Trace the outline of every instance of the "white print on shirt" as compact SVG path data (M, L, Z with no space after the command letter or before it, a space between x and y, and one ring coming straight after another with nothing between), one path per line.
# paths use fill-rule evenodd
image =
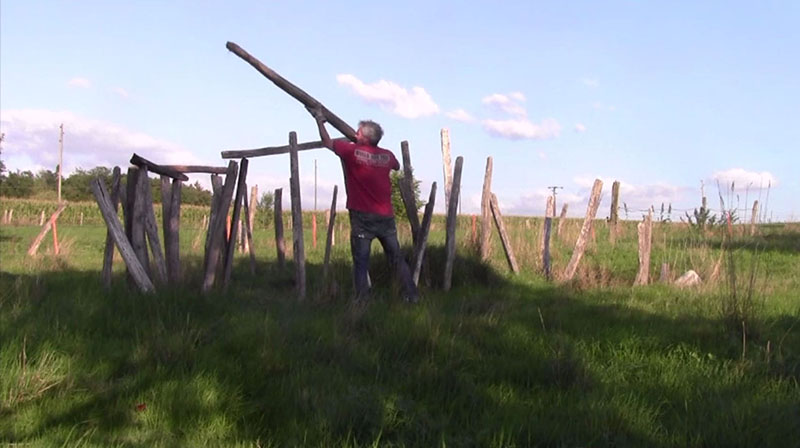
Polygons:
M388 167L390 163L390 157L386 154L373 154L363 150L359 149L354 149L354 155L358 163L364 164L372 166L384 167Z

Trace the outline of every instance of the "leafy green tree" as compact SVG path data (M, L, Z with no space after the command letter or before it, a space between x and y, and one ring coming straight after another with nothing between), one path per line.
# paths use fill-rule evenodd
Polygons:
M34 194L37 196L41 196L57 192L58 176L56 172L42 169L36 175L34 181Z
M23 198L29 197L33 194L34 188L34 174L30 171L21 171L17 170L14 172L9 172L0 185L0 196Z
M406 211L400 191L400 183L404 177L402 170L390 172L390 176L392 187L392 205L395 216L406 216ZM420 187L421 181L417 180L413 175L413 170L412 172L413 194L418 211L425 203L420 200Z
M182 187L181 196L181 202L184 204L197 205L210 206L212 195L210 191L204 189L197 180L194 184L187 184Z
M258 202L257 207L258 214L259 220L265 227L269 227L272 224L274 212L274 194L272 191L268 191L263 194Z

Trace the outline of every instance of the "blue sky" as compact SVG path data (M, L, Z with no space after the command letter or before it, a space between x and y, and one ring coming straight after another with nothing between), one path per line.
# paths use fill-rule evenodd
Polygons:
M350 124L369 117L382 124L386 133L381 145L399 155L401 140L409 140L414 168L426 198L431 181L443 182L439 130L449 128L453 157L463 156L462 212L477 212L487 156L494 157L493 189L506 215L542 215L550 185L559 185L557 204L570 203L570 216L583 215L593 179L601 178L605 185L599 216L607 216L612 180L622 181L621 196L633 220L651 205L673 204L673 220L700 203L701 182L712 206L718 208L718 180L725 196L744 210L760 197L768 220L797 220L800 216L800 125L800 2L644 2L640 1L508 2L214 2L182 1L66 2L4 0L0 6L0 126L6 135L2 157L10 169L53 169L57 162L58 124L65 125L65 171L102 165L126 166L133 151L158 163L199 163L223 166L220 150L286 145L289 131L297 131L300 142L318 139L313 121L302 106L225 48L226 41L233 41L316 98ZM333 185L344 186L338 160L326 149L300 153L304 208L314 207L314 160L318 165L318 209L328 208ZM252 159L249 180L263 190L288 187L289 163L286 155ZM727 193L729 181L735 181L735 194ZM194 178L207 185L207 175ZM437 209L444 209L441 192Z

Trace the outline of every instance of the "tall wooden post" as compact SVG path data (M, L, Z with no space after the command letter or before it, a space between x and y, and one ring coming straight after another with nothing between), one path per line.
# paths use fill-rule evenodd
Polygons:
M411 229L413 245L416 245L420 226L413 179L413 169L411 165L409 147L407 141L401 141L401 148L403 163L403 171L404 177L399 183L402 197Z
M449 204L451 195L452 181L451 157L449 129L445 128L441 128L441 146L443 163L444 179L445 210L449 210Z
M456 252L456 232L458 200L460 193L460 186L463 161L463 157L459 156L456 160L455 170L453 176L453 182L451 186L451 200L449 204L446 222L446 263L445 267L443 289L449 291L452 285L452 273Z
M577 270L580 261L583 255L592 225L594 219L599 205L603 182L599 179L596 179L593 186L587 207L586 216L569 263L564 273L564 280L571 280L574 276Z
M299 301L304 301L306 294L306 283L305 258L303 236L303 225L301 199L299 175L299 165L297 147L297 138L296 134L293 130L289 135L291 179L290 180L290 188L292 212L293 244L293 250L295 269L296 284Z
M612 185L612 199L610 213L609 217L610 229L609 236L611 245L615 245L616 239L618 232L618 223L619 195L620 181L614 181Z
M210 238L208 250L206 256L207 263L203 282L202 291L207 293L214 286L217 274L217 269L227 243L226 226L228 215L228 211L230 207L236 183L238 164L234 161L230 161L226 171L225 181L219 193L219 197L214 215L209 226Z
M482 216L481 225L480 254L482 260L485 261L489 258L491 251L491 186L493 163L492 156L487 157L484 181L482 190L481 209Z
M285 251L284 228L282 210L282 188L277 188L274 192L274 215L275 237L278 266L282 268L285 266Z
M106 289L111 288L112 272L112 266L114 250L114 246L113 237L109 228L107 231L106 242L104 252L104 259L102 273L103 283ZM112 172L112 188L110 197L110 201L113 208L114 215L116 218L118 212L121 178L121 171L119 167L115 166Z

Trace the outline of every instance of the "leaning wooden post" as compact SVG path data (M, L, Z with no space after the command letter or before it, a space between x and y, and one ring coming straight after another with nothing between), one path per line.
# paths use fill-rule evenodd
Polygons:
M615 245L616 239L618 232L618 210L620 181L614 181L612 185L612 197L609 220L610 226L609 236L611 245Z
M491 186L493 161L491 156L487 157L484 181L483 185L481 203L481 225L480 254L481 260L485 261L489 258L491 251Z
M414 252L413 279L415 285L418 285L428 238L436 197L437 183L433 182L431 186L431 190L428 203L427 203L424 211L423 218L420 228L420 233Z
M413 170L411 164L409 147L407 141L401 141L401 148L403 163L403 170L404 178L399 182L401 194L404 204L411 229L412 239L413 244L416 245L420 226L414 186L413 175Z
M334 185L332 202L331 204L327 232L323 264L323 289L327 289L328 280L329 264L332 243L335 220L336 212L337 195L338 191L338 185Z
M452 274L456 251L456 229L458 205L458 200L460 192L460 186L463 161L463 156L458 156L456 161L451 190L450 200L446 222L446 261L443 287L444 291L450 291L452 284Z
M95 197L108 230L122 257L134 282L143 293L151 292L155 290L153 285L134 251L123 230L108 194L101 180L97 179L93 179L90 183L90 187Z
M563 226L566 220L566 217L568 209L568 204L564 203L562 207L562 209L559 216L559 220L557 228L557 235L560 236Z
M148 243L152 254L155 267L155 275L158 282L162 284L167 284L167 271L164 253L161 246L158 230L153 208L153 200L149 176L147 166L141 167L140 184L139 186L140 190L137 194L141 199L142 216Z
M652 213L649 211L643 222L641 222L637 225L638 235L639 257L639 269L633 285L646 285L649 281L650 261L652 234Z
M112 273L112 268L114 249L114 244L112 235L110 230L107 229L106 244L105 244L102 273L103 284L107 290L111 287ZM116 217L117 214L119 203L121 176L121 171L119 167L115 166L112 172L112 187L110 200Z
M550 247L550 242L552 223L552 217L548 216L544 220L544 233L543 237L544 245L542 253L542 260L543 272L547 281L551 280L552 276L551 270Z
M207 293L213 286L216 279L216 271L227 240L226 233L226 223L236 181L238 164L234 161L230 161L226 173L224 185L221 190L217 209L215 215L210 224L210 239L208 251L206 255L207 263L205 270L202 291Z
M450 144L449 129L445 128L441 128L441 146L443 165L444 191L445 201L445 210L449 210L449 203L452 185L452 177L453 175L451 163L451 157Z
M497 199L493 192L491 195L491 208L495 223L501 238L502 245L508 262L511 269L514 274L519 274L519 269L511 243L507 233Z
M224 260L223 283L223 290L227 290L229 285L237 246L237 234L240 230L238 223L240 223L243 199L247 192L246 181L249 163L248 158L241 159L236 190L235 197L233 204L233 212L232 221L238 225L231 225L231 234L229 237Z
M293 250L298 298L299 301L304 301L306 294L306 283L305 258L303 236L303 225L301 199L299 175L299 168L298 153L296 148L297 142L297 138L296 134L293 130L289 135L291 179L290 180L290 188L292 212L293 244Z
M277 260L279 267L283 268L285 265L285 251L284 228L282 210L282 188L277 188L274 192L274 215L275 237L277 256Z
M134 167L130 167L128 171L128 175L126 188L127 192L127 202L128 206L126 210L126 233L133 249L141 265L150 277L149 255L148 256L144 222L144 199L141 193L142 189L140 185L143 181L147 183L146 174L142 168Z
M44 238L51 229L53 225L57 220L59 215L63 212L67 205L66 202L62 202L58 208L45 223L40 232L34 240L29 248L28 253L29 257L35 255L40 245Z
M750 228L750 236L755 235L756 229L757 217L758 219L759 204L758 200L755 200L753 204L751 219Z
M600 179L596 179L593 186L587 208L586 216L569 263L564 273L564 280L571 280L574 276L577 270L580 261L584 253L592 224L599 206L599 201L603 183Z
M248 255L249 253L251 275L256 273L256 261L255 257L251 223L252 209L245 194L243 197L244 215L249 218L243 220L245 229L245 239Z

